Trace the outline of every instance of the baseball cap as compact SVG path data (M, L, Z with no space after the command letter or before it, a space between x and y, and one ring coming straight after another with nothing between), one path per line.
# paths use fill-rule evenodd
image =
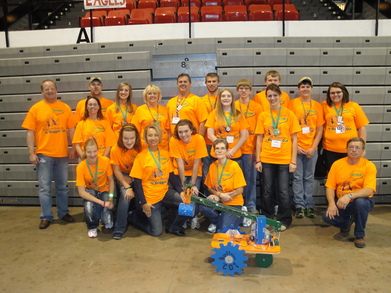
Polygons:
M302 83L306 82L309 82L312 87L313 85L313 83L311 78L309 77L304 77L300 79L298 85L299 87Z
M102 81L100 77L96 76L92 76L89 80L89 83L91 83L96 80L100 82L101 84L102 82Z

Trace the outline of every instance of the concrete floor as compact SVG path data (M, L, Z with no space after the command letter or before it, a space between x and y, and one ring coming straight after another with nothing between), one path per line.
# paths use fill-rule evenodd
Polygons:
M390 292L391 266L391 205L378 205L371 213L367 226L367 248L357 249L351 241L337 241L334 237L338 230L323 223L320 216L314 219L294 219L292 227L280 235L281 253L275 256L273 265L268 268L260 268L256 266L255 257L250 255L243 273L234 277L222 275L216 272L209 257L212 251L210 247L211 234L205 232L208 223L204 220L200 230L187 229L187 238L164 234L158 238L154 238L130 227L121 241L114 240L110 235L99 233L97 239L89 239L83 217L83 210L79 207L70 207L71 214L75 216L76 223L66 224L56 219L47 230L38 230L40 207L0 207L1 224L0 229L0 292L7 292L180 292L236 292ZM320 213L324 210L319 206L316 211Z

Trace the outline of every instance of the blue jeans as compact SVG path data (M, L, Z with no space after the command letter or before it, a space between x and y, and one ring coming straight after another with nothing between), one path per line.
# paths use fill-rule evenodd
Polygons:
M293 197L296 208L312 208L316 205L313 198L314 190L314 176L315 168L318 156L317 150L312 157L308 159L304 154L298 154L296 164L297 162L297 168L293 175Z
M256 184L257 172L255 168L255 160L253 155L251 154L242 154L242 168L247 185L245 186L244 191L245 206L247 207L248 211L251 211L256 210Z
M116 219L115 224L114 233L119 233L124 234L126 230L128 222L128 216L129 208L131 201L132 200L126 200L124 196L126 192L125 188L116 180L117 185L118 197L118 201L116 213ZM129 174L125 173L124 172L122 176L129 177Z
M177 232L181 230L188 217L178 215L178 209L179 205L182 201L180 195L173 189L169 189L166 194L162 201L161 201L152 205L155 207L151 210L151 216L148 218L142 210L142 207L140 206L130 215L129 220L130 223L141 230L152 236L158 236L162 234L163 227L162 218L162 211L163 207L167 207L172 208L173 214L168 220L166 224L166 228L171 232Z
M96 229L99 225L99 221L102 220L102 222L108 229L113 227L113 213L112 209L108 209L107 207L103 208L101 205L91 201L85 200L84 203L84 207L85 219L88 229ZM96 191L92 189L85 189L88 193L97 198L103 201L109 201L109 192L102 192Z
M40 216L40 220L46 220L53 221L51 186L52 180L55 180L57 215L59 219L60 219L69 212L68 207L68 198L69 190L67 185L68 183L68 157L51 157L41 154L37 154L39 161L36 168L39 184L39 189L38 193L42 212Z
M275 198L277 199L278 205L277 220L287 227L291 225L292 219L290 206L289 189L289 164L278 164L262 163L263 191L261 198L261 209L262 213L268 218L273 219L274 217L274 212ZM274 196L273 194L276 189L273 182L278 182L278 195Z
M239 217L235 215L220 211L204 206L200 205L199 209L202 214L209 219L212 224L216 225L216 231L222 230L225 227L229 228L232 224L234 228L236 228L242 223L243 219L242 217ZM241 209L241 206L234 205L233 207L240 209Z
M355 223L355 227L354 232L355 237L365 237L365 229L368 217L369 212L373 209L375 203L374 198L364 197L366 198L357 198L352 202L347 205L346 209L339 209L339 216L335 216L333 220L326 216L327 209L323 215L323 220L327 223L336 227L343 229L347 227L352 217L353 217Z

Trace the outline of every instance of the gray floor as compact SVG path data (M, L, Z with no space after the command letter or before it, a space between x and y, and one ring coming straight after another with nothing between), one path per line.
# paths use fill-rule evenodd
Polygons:
M208 223L204 220L200 230L186 230L187 238L164 234L156 238L151 237L130 227L121 241L112 240L111 235L99 233L98 239L89 239L83 217L82 207L70 207L71 214L75 215L76 223L68 224L55 220L47 230L38 230L40 207L0 207L0 250L2 254L0 260L0 292L7 292L214 292L346 292L390 292L391 266L391 205L378 205L371 213L367 226L367 247L363 249L356 249L352 242L333 239L338 230L323 223L320 216L314 219L294 219L292 227L280 235L281 253L275 256L273 265L268 268L260 268L256 266L254 256L250 255L243 273L234 277L222 275L216 272L209 257L212 252L210 246L211 234L205 232ZM323 209L318 207L316 212L321 213Z

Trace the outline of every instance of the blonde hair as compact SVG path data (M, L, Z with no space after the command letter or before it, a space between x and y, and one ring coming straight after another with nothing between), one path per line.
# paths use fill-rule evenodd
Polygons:
M230 110L233 121L237 121L241 114L240 111L237 110L235 106L234 99L234 95L231 89L225 88L219 92L217 99L216 108L216 116L218 120L225 121L224 111L222 105L221 101L221 97L222 93L226 91L230 93L232 97L231 110Z
M147 97L148 93L152 92L156 92L158 96L158 101L159 103L162 98L162 94L161 91L159 87L155 85L149 85L144 89L143 94L143 99L146 104L147 102Z

